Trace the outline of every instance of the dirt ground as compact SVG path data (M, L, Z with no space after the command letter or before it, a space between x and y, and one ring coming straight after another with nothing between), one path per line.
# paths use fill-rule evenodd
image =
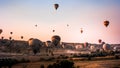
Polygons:
M95 61L74 61L74 64L76 68L120 68L120 59L118 60L101 60L97 61L99 60ZM37 62L23 63L17 64L12 67L13 68L40 68L40 64L41 66L42 64L46 67L45 68L47 68L47 66L50 64L52 64L56 61L40 61L42 62Z

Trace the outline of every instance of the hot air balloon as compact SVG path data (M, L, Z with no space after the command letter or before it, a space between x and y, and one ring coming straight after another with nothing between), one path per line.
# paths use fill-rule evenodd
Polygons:
M29 46L32 48L34 54L35 54L40 51L40 47L42 47L43 43L43 42L38 39L30 38L28 41Z
M103 41L100 39L97 41L100 43Z
M95 46L91 45L93 46L90 46L90 50L93 51L95 51Z
M48 48L51 44L51 41L49 40L45 42L45 43Z
M104 40L101 44L103 44L101 45L105 44Z
M88 47L88 42L85 42L84 44L84 48Z
M21 36L21 39L23 39L23 36Z
M83 47L83 45L76 45L75 48L78 49L82 49Z
M56 35L54 35L54 37L53 35L51 39L52 41L52 42L56 47L59 43L60 45L60 40L61 40L60 36Z
M2 35L1 39L3 40L4 38Z
M55 32L55 30L52 31Z
M3 32L1 28L0 30L0 34Z
M103 47L104 51L107 51L111 49L111 46L108 44L103 44Z
M37 27L37 24L34 26Z
M57 10L59 6L59 4L54 4L54 8Z
M106 26L106 28L109 24L109 21L105 20L107 21L104 21L104 26Z
M11 36L13 33L14 32L10 32Z
M67 28L69 26L67 23Z
M112 49L114 49L114 51L120 51L120 46L116 46Z
M13 37L9 37L9 40L13 39L11 38Z
M83 33L82 27L80 32Z

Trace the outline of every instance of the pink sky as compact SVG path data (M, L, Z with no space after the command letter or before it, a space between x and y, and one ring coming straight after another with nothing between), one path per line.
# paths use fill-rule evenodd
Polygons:
M69 2L63 0L57 1L45 1L43 0L39 1L35 0L34 2L32 1L24 0L18 1L14 1L8 2L8 0L6 0L3 4L1 0L2 5L0 5L0 29L3 29L3 33L0 36L5 36L3 37L7 38L10 36L11 36L15 39L20 40L20 36L24 36L24 40L27 40L32 37L35 38L37 38L43 41L46 41L51 39L51 36L56 35L62 36L61 37L61 41L70 42L83 42L98 43L98 39L101 39L107 43L120 43L120 36L119 38L120 33L119 24L120 26L119 20L120 22L120 13L119 15L120 10L119 5L120 7L120 1L118 0L109 0L109 2L106 0L102 0L99 2L98 2L94 0L88 1L90 0L73 0L69 0ZM104 20L108 20L110 21L110 25L106 28L103 24ZM55 10L53 4L55 3L59 3L60 6L57 11ZM80 32L81 27L84 30L82 34ZM14 35L9 35L12 30L13 34ZM56 30L53 34L52 30L54 29ZM37 24L38 25L37 27L33 26ZM67 24L69 24L69 27L67 27Z

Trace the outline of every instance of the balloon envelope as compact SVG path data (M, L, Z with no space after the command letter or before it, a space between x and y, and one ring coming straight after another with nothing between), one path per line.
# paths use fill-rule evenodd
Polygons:
M21 36L21 39L23 39L23 36Z
M67 28L69 26L67 23Z
M84 44L84 48L88 47L88 42L85 42Z
M82 34L83 32L82 27L80 31Z
M52 31L55 32L55 30Z
M1 28L0 30L0 34L3 32Z
M59 6L59 4L54 4L54 8L57 10Z
M34 26L37 27L37 25Z
M120 46L115 46L113 49L116 51L120 51Z
M42 41L41 41L38 39L30 38L28 41L29 46L42 46Z
M54 35L53 37L52 35L51 41L52 39L52 43L56 46L59 44L61 39L60 36L56 35Z
M104 26L106 26L106 28L109 24L109 21L105 20L107 21L104 21Z
M90 50L93 51L95 50L95 46L90 46Z
M106 51L111 49L111 46L108 44L103 44L103 49Z
M46 41L45 43L47 47L51 45L51 41L47 40L49 41Z
M81 30L81 33L83 33L83 30Z
M29 46L31 47L34 53L35 54L40 51L40 48L43 44L43 42L38 39L30 38L28 41Z
M12 38L13 37L9 37L10 41Z
M13 34L13 32L10 32L10 34Z
M2 39L4 39L3 35L1 38Z
M100 43L103 41L100 39L97 41Z

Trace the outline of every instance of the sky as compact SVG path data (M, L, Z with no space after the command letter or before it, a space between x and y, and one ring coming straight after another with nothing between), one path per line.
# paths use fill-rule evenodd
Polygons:
M3 31L0 35L0 37L8 38L11 37L16 40L27 40L30 38L37 38L43 41L51 40L51 37L54 35L58 35L61 37L61 41L64 42L73 42L82 43L86 42L93 43L98 43L98 39L102 39L103 42L114 44L119 44L120 42L120 27L119 29L120 21L120 0L0 0L0 29L4 30ZM104 23L105 20L108 20L110 23L108 27L105 27L103 23ZM57 10L55 10L54 5L55 3L59 4L59 6ZM81 27L83 31L83 33L80 33ZM19 37L23 36L24 38L22 39ZM55 30L55 32L52 32L52 30ZM10 32L13 32L13 34L10 34ZM34 26L37 25L37 27ZM66 25L68 24L69 26Z

